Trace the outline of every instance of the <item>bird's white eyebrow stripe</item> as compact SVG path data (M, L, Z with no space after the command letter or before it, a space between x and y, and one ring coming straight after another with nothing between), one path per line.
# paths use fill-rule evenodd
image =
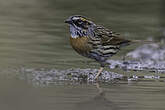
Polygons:
M76 20L81 19L78 17L74 17L71 19Z

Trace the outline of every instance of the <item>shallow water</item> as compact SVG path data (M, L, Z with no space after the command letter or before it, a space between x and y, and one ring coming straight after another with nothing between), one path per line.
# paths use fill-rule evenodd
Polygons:
M81 1L73 0L27 0L29 1L21 0L0 0L0 77L0 109L5 110L30 110L63 110L68 109L70 110L87 109L91 110L96 109L107 110L111 109L118 110L148 110L146 109L155 110L165 110L164 101L165 103L164 93L165 89L164 84L164 79L162 80L152 78L152 80L145 79L135 80L117 80L107 83L101 83L99 89L94 82L89 82L81 84L76 82L68 81L52 82L49 84L43 84L36 82L36 77L33 77L33 73L38 69L46 73L45 69L52 70L63 70L63 72L68 69L72 68L76 69L81 68L94 69L99 67L99 65L93 61L80 56L75 52L73 50L69 44L69 37L68 26L62 22L69 16L75 14L79 14L87 16L95 22L110 28L123 35L123 37L130 39L140 39L145 40L149 38L159 41L163 38L163 16L161 16L163 3L161 0L150 0L136 1L128 0L122 1L110 0L85 0ZM111 70L112 71L129 76L133 74L138 76L144 75L157 76L157 73L143 71L137 72L132 72L124 71L121 69ZM142 44L135 44L124 49L117 55L112 58L114 60L122 60L122 57L128 52L133 50ZM24 72L20 70L24 69L32 71L30 72ZM164 73L158 75L164 77ZM104 91L100 93L100 88ZM45 78L41 77L40 81ZM48 77L53 79L53 76ZM108 67L106 70L109 71Z
M59 110L86 110L84 109L91 110L164 110L165 99L164 94L165 91L164 82L150 81L140 81L138 82L134 81L129 83L125 81L104 84L100 84L101 89L99 89L93 84L81 84L63 83L53 84L49 86L41 87L35 87L28 83L24 81L15 79L1 80L0 87L0 108L3 110Z

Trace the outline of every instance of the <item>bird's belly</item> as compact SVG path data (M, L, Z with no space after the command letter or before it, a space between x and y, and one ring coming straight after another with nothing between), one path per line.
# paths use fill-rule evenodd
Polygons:
M74 38L70 37L70 43L73 49L78 53L84 56L88 57L89 56L89 52L91 49L91 47L88 43L88 38L86 37L82 37Z

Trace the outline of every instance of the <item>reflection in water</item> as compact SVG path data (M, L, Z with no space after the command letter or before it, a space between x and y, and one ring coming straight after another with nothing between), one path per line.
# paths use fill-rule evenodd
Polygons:
M101 85L105 88L101 89L97 83L96 87L91 84L68 84L70 83L62 84L56 84L44 87L34 87L30 84L23 80L4 78L0 77L0 110L138 110L141 108L140 110L164 110L164 99L165 101L164 93L165 91L164 82L142 82L132 83L128 85L126 82L118 84L111 84L107 85L103 84Z
M94 97L86 101L80 102L76 104L76 106L77 110L119 110L119 109L115 103L106 98L106 95L104 90L100 87L99 83L96 83L96 86L98 90L98 94Z

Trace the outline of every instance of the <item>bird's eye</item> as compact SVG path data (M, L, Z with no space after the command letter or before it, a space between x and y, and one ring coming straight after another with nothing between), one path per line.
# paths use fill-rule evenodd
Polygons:
M83 24L83 21L81 20L77 20L78 25L79 24Z

